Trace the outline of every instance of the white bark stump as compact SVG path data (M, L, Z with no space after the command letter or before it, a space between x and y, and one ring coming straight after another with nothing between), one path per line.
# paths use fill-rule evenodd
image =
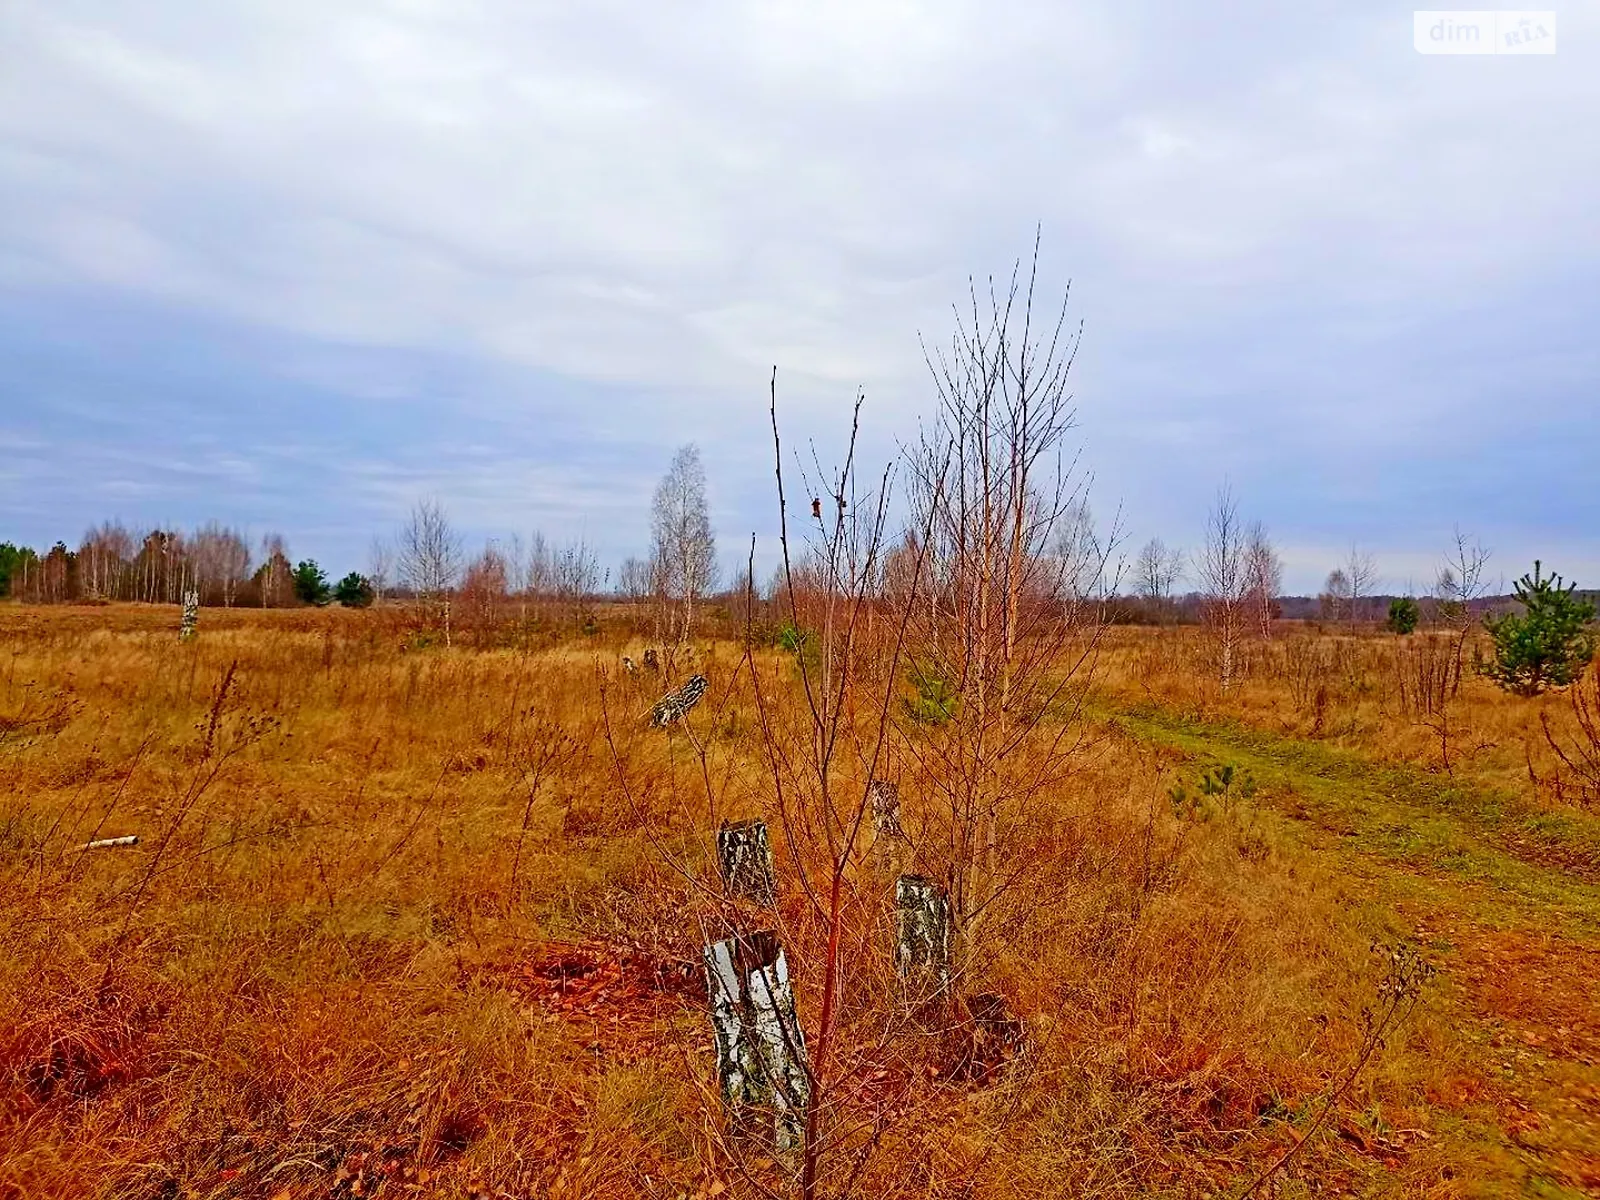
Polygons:
M774 933L758 932L712 944L704 949L711 1020L715 1036L718 1076L734 1136L756 1136L781 1151L793 1150L801 1143L808 1090L808 1075L803 1034L798 1021L786 959Z
M942 993L949 983L951 928L949 901L943 890L931 880L917 875L901 875L896 886L896 931L895 962L897 974L904 980L922 985L936 995Z
M183 594L180 628L180 640L190 640L195 636L197 629L199 606L199 591L189 590Z
M716 836L718 862L725 888L729 895L750 900L765 907L774 907L776 903L775 867L766 824L758 818L733 824L723 823Z
M875 833L880 837L900 838L903 832L900 821L900 802L897 785L889 780L872 780L868 789Z

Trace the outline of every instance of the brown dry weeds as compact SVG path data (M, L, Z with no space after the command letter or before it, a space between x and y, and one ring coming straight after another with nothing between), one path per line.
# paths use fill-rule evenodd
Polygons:
M178 645L175 608L0 609L0 1196L752 1196L777 1173L743 1175L724 1156L697 963L700 907L676 862L705 878L706 838L720 815L767 815L753 715L731 642L698 647L713 696L690 724L717 764L714 812L689 738L641 729L652 686L615 668L631 643L622 624L488 651L417 644L395 612L205 612L197 641ZM1458 897L1399 898L1352 880L1336 838L1296 820L1292 779L1206 821L1176 816L1167 790L1196 778L1204 753L1111 725L1094 727L1078 762L1028 830L1029 885L1003 920L983 980L1024 1023L1028 1050L995 1070L952 1072L970 1030L914 1023L883 1039L883 916L866 883L851 925L856 972L846 984L838 1112L874 1125L873 1152L852 1194L898 1196L1221 1195L1294 1140L1358 1050L1377 975L1370 943L1412 934L1441 943L1442 981L1280 1180L1280 1196L1335 1193L1400 1196L1577 1195L1596 1181L1584 1159L1595 1121L1592 1090L1595 928L1582 918L1541 940ZM1271 646L1251 653L1240 690L1224 699L1207 686L1200 649L1188 631L1119 631L1102 671L1105 699L1313 737L1379 758L1435 768L1437 736L1384 705L1380 646L1356 648L1351 685L1316 711L1297 711ZM1537 708L1471 686L1463 702L1461 756L1454 768L1567 820L1526 780ZM818 1009L805 903L791 891L783 900L803 1018ZM1568 1047L1537 1088L1507 1077L1489 1020L1527 1052ZM623 795L604 734L603 691L630 784ZM79 852L89 837L139 833L133 849ZM757 667L792 688L788 664L764 652Z

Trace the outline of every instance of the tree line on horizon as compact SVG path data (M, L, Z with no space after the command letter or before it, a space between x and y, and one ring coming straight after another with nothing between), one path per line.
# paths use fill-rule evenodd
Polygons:
M271 531L254 543L242 531L211 521L187 533L175 528L132 529L121 521L105 521L86 532L75 550L60 540L44 552L10 541L0 542L0 595L28 603L133 602L179 604L192 589L206 607L288 607L337 603L357 608L387 598L411 600L456 592L468 602L525 596L578 604L606 598L635 602L669 598L665 635L674 639L692 626L696 608L719 592L715 540L707 514L705 477L696 446L681 447L653 497L650 554L625 558L615 573L601 568L597 551L581 536L558 545L537 530L528 538L492 539L471 558L439 501L419 501L394 539L373 538L365 566L333 582L315 560L292 561L285 536ZM1207 537L1222 544L1192 556L1156 537L1146 543L1103 596L1111 621L1121 624L1202 624L1219 597L1238 611L1237 620L1266 630L1279 619L1356 626L1381 622L1397 633L1450 622L1461 607L1482 616L1515 600L1514 593L1491 588L1483 574L1488 555L1481 547L1460 540L1428 593L1378 591L1375 559L1354 546L1314 596L1282 593L1282 561L1262 522L1241 525L1235 510ZM1096 563L1098 539L1084 508L1074 538L1083 544L1060 551ZM722 595L743 596L748 584L743 572ZM756 595L770 600L780 586L776 574Z

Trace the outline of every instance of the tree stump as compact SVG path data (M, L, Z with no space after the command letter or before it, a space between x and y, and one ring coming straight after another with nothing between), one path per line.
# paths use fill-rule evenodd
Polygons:
M958 1077L970 1079L986 1084L992 1081L1008 1060L1025 1050L1027 1043L1027 1031L1023 1023L1011 1015L1004 997L997 993L984 992L966 996L966 1005L972 1020L971 1040L955 1073Z
M951 919L948 897L937 884L921 875L901 875L896 884L896 931L895 962L897 974L905 981L919 984L935 995L942 994L949 983L950 965Z
M903 833L900 821L900 801L896 783L886 780L874 780L869 784L868 791L875 833L880 837L900 838Z
M759 818L731 824L724 822L717 832L716 840L718 861L725 889L729 895L750 900L765 907L774 907L776 903L775 866L766 825Z
M801 1142L808 1091L808 1076L803 1035L798 1020L785 956L774 932L764 931L735 937L707 946L704 950L711 1020L715 1037L718 1076L734 1136L754 1136L782 1151L794 1150Z
M195 636L197 629L199 606L199 594L197 590L187 590L183 593L182 604L182 612L180 626L180 640L190 640Z

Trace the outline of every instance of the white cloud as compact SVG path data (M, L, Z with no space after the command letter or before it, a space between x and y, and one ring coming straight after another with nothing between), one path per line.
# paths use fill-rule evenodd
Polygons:
M688 419L709 443L745 430L771 364L780 363L794 404L845 405L859 383L901 430L925 397L917 330L940 338L969 271L1002 270L1043 223L1048 280L1077 277L1075 313L1087 315L1085 421L1108 454L1100 473L1140 525L1192 512L1220 475L1253 461L1236 431L1302 456L1334 442L1383 453L1398 429L1465 400L1413 377L1403 406L1379 382L1415 376L1416 338L1450 338L1451 321L1560 272L1593 285L1600 235L1590 215L1600 190L1600 75L1586 58L1600 15L1563 12L1563 52L1553 58L1424 58L1411 50L1409 14L1375 3L1202 9L1153 3L1039 4L804 2L567 5L459 0L243 0L199 6L170 0L12 0L0 23L0 287L87 287L184 307L303 341L299 371L328 343L447 355L635 389L629 413L592 415L668 445ZM1167 497L1147 497L1130 475L1154 463Z

